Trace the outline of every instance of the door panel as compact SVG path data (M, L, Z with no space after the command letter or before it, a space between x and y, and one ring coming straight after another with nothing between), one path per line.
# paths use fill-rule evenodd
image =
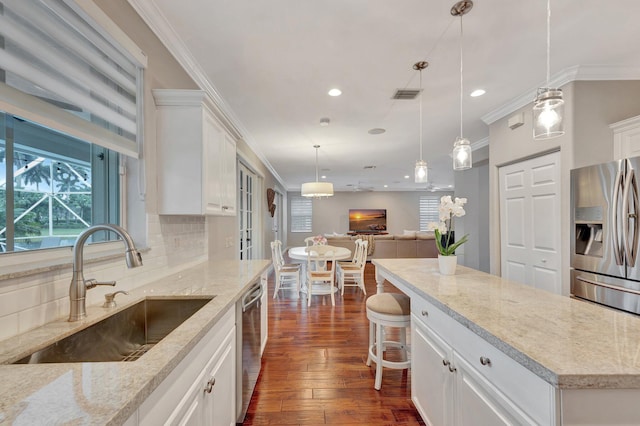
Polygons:
M560 153L556 152L503 167L499 169L500 183L501 267L502 276L507 279L530 285L561 294L560 220Z

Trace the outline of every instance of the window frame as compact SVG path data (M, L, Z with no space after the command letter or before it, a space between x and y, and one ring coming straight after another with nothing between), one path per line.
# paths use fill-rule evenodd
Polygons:
M136 81L137 119L136 147L127 151L105 143L99 136L95 138L95 129L87 130L87 123L73 116L60 117L64 111L56 111L55 107L24 94L3 84L8 90L0 90L0 109L7 114L12 114L38 124L73 136L95 145L110 149L119 163L118 170L109 177L110 182L119 181L119 222L121 226L126 227L129 212L127 208L127 157L134 157L133 165L138 164L138 173L143 174L144 168L141 158L144 142L144 100L145 86L144 71L147 66L147 58L145 54L125 32L121 30L101 8L92 2L77 2L73 0L61 0L88 22L91 27L106 39L121 53L131 59L136 64L137 72ZM71 260L69 254L70 246L65 246L19 252L11 252L0 254L0 280L17 276L24 276L67 267ZM85 247L85 256L90 263L94 259L103 259L121 255L121 241L107 241ZM140 197L144 197L144 176L138 176ZM107 197L114 197L112 191ZM38 262L38 266L34 267L34 262Z

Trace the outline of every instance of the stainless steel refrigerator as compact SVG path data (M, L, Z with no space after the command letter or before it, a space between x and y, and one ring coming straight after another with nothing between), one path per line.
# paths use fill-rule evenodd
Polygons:
M639 199L638 182L640 170L640 157L571 170L571 293L576 297L588 300L611 307L640 314L640 271L638 259L638 248L639 226L638 217Z

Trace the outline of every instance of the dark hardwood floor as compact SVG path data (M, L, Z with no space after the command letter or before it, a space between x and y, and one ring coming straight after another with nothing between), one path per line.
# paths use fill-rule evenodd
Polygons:
M299 295L294 291L280 291L277 298L273 299L273 273L269 281L269 336L262 363L262 371L248 410L244 425L424 425L410 399L410 371L384 369L381 391L374 390L375 363L370 368L365 365L368 342L368 321L366 317L365 297L360 289L347 286L344 297L336 295L336 307L331 306L330 296L313 296L311 307L307 308L305 294ZM374 266L367 263L365 281L368 296L376 293ZM399 291L389 283L385 283L385 292Z

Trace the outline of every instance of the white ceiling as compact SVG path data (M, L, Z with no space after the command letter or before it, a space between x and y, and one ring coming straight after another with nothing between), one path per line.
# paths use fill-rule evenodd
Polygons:
M455 1L433 0L329 0L317 1L283 0L260 1L238 0L128 0L178 58L192 62L186 67L190 73L207 79L245 139L261 157L270 164L288 190L298 190L303 182L315 180L315 144L319 145L320 172L339 190L350 190L355 186L380 190L409 190L426 187L413 183L413 167L419 155L419 100L395 101L390 98L398 88L419 88L419 73L411 68L416 61L427 60L431 64L423 73L423 100L424 158L429 164L429 181L433 186L445 188L455 182L449 154L460 131L459 19L449 15ZM476 0L473 8L464 18L464 136L477 145L488 137L487 117L494 117L508 105L531 101L536 87L544 85L546 69L546 1ZM552 0L551 33L551 81L561 81L574 66L590 75L640 79L640 2L636 0ZM467 95L478 87L488 91L483 97L472 98ZM336 87L344 92L340 97L327 96L328 89ZM378 135L367 134L370 128L386 128L386 133ZM323 116L332 120L328 127L318 125Z

